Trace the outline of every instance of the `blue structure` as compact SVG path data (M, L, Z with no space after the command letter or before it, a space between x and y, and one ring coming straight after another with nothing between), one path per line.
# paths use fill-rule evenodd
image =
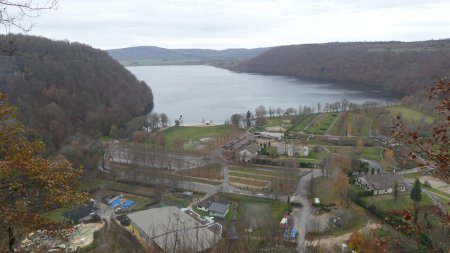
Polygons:
M127 208L128 208L134 205L135 203L135 201L131 200L128 199L124 201L124 199L122 195L117 197L110 202L110 205L114 207Z

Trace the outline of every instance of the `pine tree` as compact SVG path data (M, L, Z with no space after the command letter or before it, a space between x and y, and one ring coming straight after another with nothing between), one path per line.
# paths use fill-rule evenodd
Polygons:
M422 198L421 195L421 184L419 180L417 178L416 180L410 194L410 198L416 202L420 202Z
M396 181L394 182L393 191L394 199L397 200L398 194L398 182Z

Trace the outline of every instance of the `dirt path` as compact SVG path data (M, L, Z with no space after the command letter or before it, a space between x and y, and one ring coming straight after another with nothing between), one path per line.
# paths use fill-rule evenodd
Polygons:
M308 244L315 246L321 244L319 245L325 248L330 249L331 249L336 245L340 245L348 241L352 233L353 232L339 236L335 237L329 236L331 237L322 238L308 242ZM372 230L370 229L375 229L379 227L381 225L372 223L367 223L364 227L358 230L358 231L362 232L366 232Z

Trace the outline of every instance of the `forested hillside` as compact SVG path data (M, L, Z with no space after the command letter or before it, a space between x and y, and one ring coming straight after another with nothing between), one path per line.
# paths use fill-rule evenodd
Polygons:
M151 46L142 46L138 47L133 47L108 50L108 53L115 59L126 65L159 65L182 64L201 64L224 65L231 65L231 64L252 58L268 50L268 48L242 49L210 50L212 49L169 49Z
M26 126L44 139L48 147L55 150L60 148L69 136L79 133L89 136L94 137L108 133L112 125L120 126L134 117L153 110L153 96L150 88L143 82L138 81L134 76L105 52L79 43L72 43L65 41L53 41L42 37L22 36L1 36L0 41L3 53L0 54L0 91L8 94L10 102L19 108L17 116Z
M273 48L264 53L233 68L237 71L279 75L285 75L303 78L320 79L324 80L350 82L368 86L377 86L405 94L409 94L431 84L436 80L446 76L450 76L450 40L435 40L420 42L371 42L337 43L293 45Z

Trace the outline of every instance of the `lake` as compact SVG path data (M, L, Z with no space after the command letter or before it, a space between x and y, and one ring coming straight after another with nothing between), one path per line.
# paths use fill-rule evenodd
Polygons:
M153 90L155 107L153 111L159 113L163 112L167 114L172 122L183 114L184 123L199 123L205 120L210 120L214 123L222 123L234 113L246 113L248 109L253 112L257 106L263 105L268 109L270 105L275 108L279 107L285 109L289 107L298 108L299 105L314 106L319 102L323 104L335 102L345 98L352 102L361 104L366 101L391 102L393 98L385 92L378 90L363 90L355 85L340 85L330 82L317 82L302 80L297 78L232 72L228 70L204 65L185 65L181 66L149 66L127 67L138 79L146 82Z

